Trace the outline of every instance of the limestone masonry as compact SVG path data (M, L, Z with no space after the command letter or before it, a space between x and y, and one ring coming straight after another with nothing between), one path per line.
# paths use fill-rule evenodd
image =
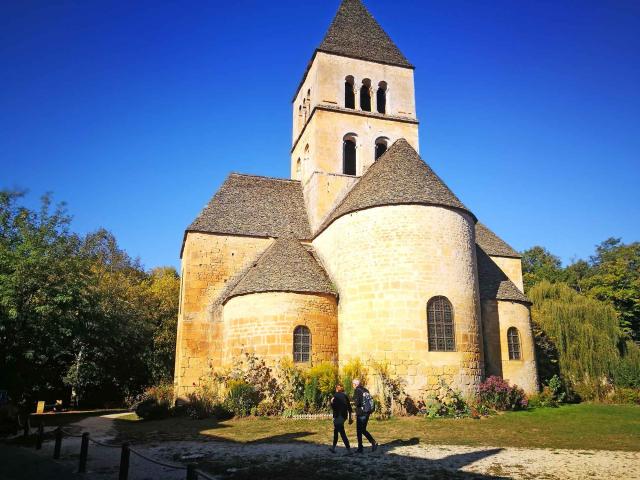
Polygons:
M184 396L212 371L235 363L243 351L254 352L272 365L287 357L303 367L326 361L343 365L351 360L386 363L392 373L405 380L408 394L418 396L443 382L470 394L487 375L499 375L533 393L538 383L528 298L524 295L520 255L479 221L420 157L412 66L359 0L344 0L321 45L317 48L293 98L293 135L291 155L291 180L232 174L186 231L181 252L182 265L175 376L176 394Z

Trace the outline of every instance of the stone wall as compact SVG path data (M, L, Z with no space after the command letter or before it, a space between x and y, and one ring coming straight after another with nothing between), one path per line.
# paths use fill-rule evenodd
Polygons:
M339 351L340 365L358 357L367 364L374 360L388 363L393 373L405 379L409 393L418 395L422 389L435 389L442 378L468 394L480 383L483 373L479 301L475 252L475 231L472 219L466 214L440 207L412 205L371 208L346 215L338 219L313 241L313 245L339 291ZM426 307L429 299L440 294L446 296L453 304L457 351L453 352L430 352L428 348Z
M267 292L233 297L224 305L224 364L230 365L246 351L254 353L271 365L275 365L282 358L293 359L293 332L296 327L302 325L310 328L312 345L312 364L324 361L337 362L338 346L337 305L335 296L320 294L305 294L285 292Z
M314 232L319 228L323 221L342 199L358 179L352 176L319 172L314 172L303 186L304 198L312 231Z
M531 325L529 308L525 305L515 302L491 300L483 300L482 305L482 315L485 349L485 367L487 376L497 375L521 387L530 395L538 392L538 380L533 335ZM518 328L521 348L521 360L510 360L508 352L507 331L511 327Z
M231 278L252 263L271 243L271 239L196 233L187 233L182 258L182 283L177 333L176 362L174 381L177 394L182 396L190 391L208 369L210 363L220 362L221 356L220 346L221 322L215 320L215 309L211 308Z

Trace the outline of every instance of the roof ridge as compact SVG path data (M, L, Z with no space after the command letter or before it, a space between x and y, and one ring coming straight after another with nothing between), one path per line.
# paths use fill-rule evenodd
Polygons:
M248 174L244 173L236 172L230 172L228 176L235 176L255 178L270 180L287 182L300 183L300 181L299 180L283 178L275 177L271 177L263 175Z

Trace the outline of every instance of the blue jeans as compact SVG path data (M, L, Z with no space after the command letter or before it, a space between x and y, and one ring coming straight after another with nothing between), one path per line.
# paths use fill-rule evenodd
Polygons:
M362 415L358 415L356 418L356 427L358 447L358 452L363 450L362 438L363 434L371 444L374 445L375 441L371 434L367 430L367 426L370 414L366 414Z

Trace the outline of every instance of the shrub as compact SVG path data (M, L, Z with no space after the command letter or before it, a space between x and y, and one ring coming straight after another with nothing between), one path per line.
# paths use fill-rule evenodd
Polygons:
M456 391L446 384L445 382L441 381L439 390L427 393L420 403L422 412L429 418L452 417L457 418L468 417L471 413L471 408L467 403L460 392Z
M406 397L404 390L404 381L398 377L392 377L389 371L388 364L373 361L372 364L376 386L378 393L378 400L375 412L375 416L379 419L388 419L396 411L404 414L403 404Z
M572 387L579 401L603 401L612 393L613 387L606 379L601 380L584 380L578 383L575 383Z
M157 385L150 387L132 403L131 408L139 417L145 420L154 420L169 417L172 413L172 409L174 397L174 386L170 383L162 383Z
M338 370L336 366L327 362L323 362L313 367L306 372L306 380L304 390L304 400L309 411L318 411L326 406L331 396L335 391L336 384L338 383Z
M359 359L349 360L343 367L342 372L341 381L346 393L349 397L352 397L354 390L351 382L355 379L360 379L363 384L367 385L368 375L367 370Z
M640 389L640 348L634 343L630 341L627 341L624 350L624 354L616 367L614 371L614 382L617 387L622 387Z
M636 404L640 405L640 389L630 388L626 388L622 387L616 389L614 393L610 399L611 403L622 404Z
M255 416L273 416L280 415L283 411L282 404L268 400L264 400L258 404L255 410Z
M528 405L528 400L523 390L515 385L509 386L508 382L497 376L491 376L484 382L480 384L478 391L477 400L479 405L492 409L501 411L508 410L517 410L526 409Z
M247 416L251 413L252 409L258 405L260 400L260 394L254 387L243 380L230 380L227 385L227 394L223 406L238 416Z
M280 361L278 368L278 379L280 386L280 394L277 400L282 403L282 409L292 409L296 403L304 401L305 379L304 373L294 364L292 360L287 358Z
M160 403L155 399L147 399L138 403L135 408L136 415L144 420L156 420L166 418L171 415L171 406L165 403Z

